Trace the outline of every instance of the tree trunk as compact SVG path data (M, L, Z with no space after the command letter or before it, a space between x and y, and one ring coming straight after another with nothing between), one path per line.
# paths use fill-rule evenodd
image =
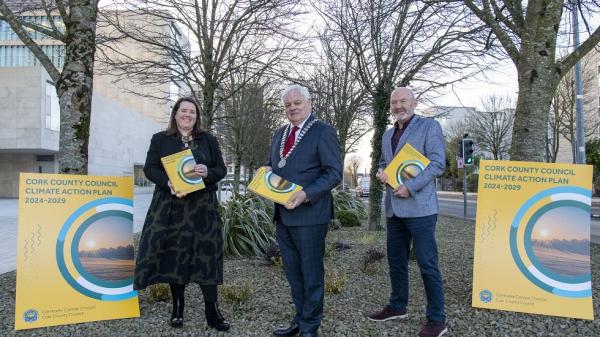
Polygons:
M525 57L518 68L519 88L512 138L512 143L510 153L510 160L523 161L535 161L540 162L544 161L545 141L547 137L549 113L553 96L559 79L554 62L550 62L547 57L539 57L533 56L529 61Z
M240 178L241 166L241 160L240 155L236 155L234 166L234 177L233 182L232 191L237 194L239 191Z
M530 3L528 9L528 16L535 14L538 25L526 30L521 41L521 51L520 56L516 62L518 75L519 90L515 115L510 154L511 160L544 162L545 146L551 103L561 76L561 71L555 60L558 23L562 13L562 3L558 1L549 2L539 1Z
M88 142L90 126L95 45L97 6L97 2L92 0L74 0L70 2L69 24L66 28L66 49L65 64L56 86L61 112L60 132L58 161L60 173L87 174L88 170Z
M250 182L251 182L254 177L254 172L256 168L254 167L249 166L248 169L248 178L245 185L248 186Z
M373 97L374 133L372 141L372 149L371 158L372 158L370 174L371 184L370 183L369 205L368 214L369 212L368 227L369 230L379 230L382 228L380 223L382 207L383 188L376 178L376 175L379 168L379 164L382 154L382 137L388 125L388 118L390 94L389 86L384 82L379 84Z

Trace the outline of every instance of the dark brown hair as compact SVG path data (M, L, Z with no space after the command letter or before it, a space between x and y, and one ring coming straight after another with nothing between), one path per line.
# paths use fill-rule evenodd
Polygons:
M182 102L187 102L191 103L195 106L197 118L192 131L192 135L195 137L199 136L201 133L205 131L200 113L199 105L196 102L192 97L180 97L175 103L172 109L170 118L168 126L166 130L166 134L170 136L176 135L180 135L176 125L175 116Z

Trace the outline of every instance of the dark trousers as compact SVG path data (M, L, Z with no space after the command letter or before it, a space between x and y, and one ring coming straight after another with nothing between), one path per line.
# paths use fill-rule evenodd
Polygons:
M280 221L276 221L276 236L281 252L284 268L291 290L292 297L296 310L294 322L299 323L301 332L314 332L319 328L323 315L324 291L324 269L323 262L327 224L304 226L285 226Z
M445 321L444 306L444 294L442 277L438 265L438 259L437 246L435 238L435 228L438 214L428 216L411 218L399 218L395 216L387 219L387 250L392 291L390 298L390 305L398 311L407 307L409 293L408 270L408 263L410 244L412 239L414 251L424 284L427 301L426 317L430 320L437 321Z

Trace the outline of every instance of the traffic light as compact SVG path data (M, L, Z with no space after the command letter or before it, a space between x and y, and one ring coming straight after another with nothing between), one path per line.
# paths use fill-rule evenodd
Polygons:
M463 159L463 144L462 140L463 139L459 140L458 145L458 152L457 157Z
M462 138L462 152L464 160L464 164L465 166L469 166L474 164L474 158L473 139L468 138L464 138L463 140Z

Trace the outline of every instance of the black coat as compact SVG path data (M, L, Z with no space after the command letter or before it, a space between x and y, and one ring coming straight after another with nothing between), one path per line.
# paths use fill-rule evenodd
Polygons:
M156 184L152 201L147 214L141 236L136 263L134 283L135 289L143 289L153 283L173 283L184 284L195 282L204 285L222 284L223 276L223 241L216 192L216 183L226 175L226 169L218 143L214 136L204 132L190 143L190 147L197 163L207 165L208 174L204 181L207 188L187 194L184 198L178 198L170 193L167 175L159 159L185 149L184 144L178 136L168 136L164 131L153 135L148 152L144 169L147 178Z

